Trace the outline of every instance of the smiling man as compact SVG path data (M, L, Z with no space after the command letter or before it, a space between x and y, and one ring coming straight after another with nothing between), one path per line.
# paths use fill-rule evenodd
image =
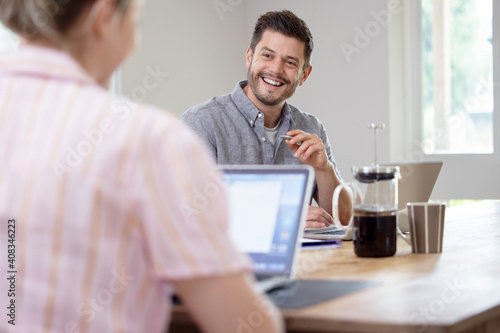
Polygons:
M313 48L313 39L310 31L305 22L289 10L269 12L261 16L257 21L250 45L246 53L247 81L238 82L232 93L215 97L204 103L191 108L184 113L181 118L186 124L196 131L208 146L218 164L309 164L315 169L316 183L314 198L320 207L310 206L308 213L306 227L324 227L332 224L332 195L335 187L341 183L342 179L337 169L325 128L318 118L302 111L285 101L295 93L296 88L304 84L311 72L310 60ZM350 216L351 204L349 198L341 195L340 212L341 222L347 223ZM290 139L282 138L286 134Z

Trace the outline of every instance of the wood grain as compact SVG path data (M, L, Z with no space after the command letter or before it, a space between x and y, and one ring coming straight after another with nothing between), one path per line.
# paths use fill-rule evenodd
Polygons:
M500 333L500 201L482 201L477 203L447 209L443 249L442 254L413 254L410 247L402 239L398 239L398 248L395 256L387 258L360 258L355 256L352 242L345 242L340 248L302 252L299 258L298 279L315 279L381 281L380 285L303 309L282 311L289 332L379 332L383 333L402 332L445 332ZM175 308L172 319L172 332L176 332L176 325L183 325L185 331L191 319L181 308Z

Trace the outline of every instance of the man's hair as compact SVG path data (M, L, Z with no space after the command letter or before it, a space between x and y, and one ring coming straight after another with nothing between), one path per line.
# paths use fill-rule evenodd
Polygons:
M93 4L97 0L0 0L0 19L3 24L19 35L26 39L30 39L42 37L52 39L56 39L65 34L81 15L88 5ZM131 0L116 0L116 8L124 12Z
M312 35L306 23L292 12L288 10L283 10L281 11L270 11L260 16L256 23L251 42L250 47L253 53L257 44L260 42L265 31L269 30L280 33L286 36L295 38L305 43L305 48L304 52L305 60L304 69L309 67L314 44Z

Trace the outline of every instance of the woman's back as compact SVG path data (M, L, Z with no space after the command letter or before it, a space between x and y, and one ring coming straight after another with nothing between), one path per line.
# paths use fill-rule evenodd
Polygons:
M9 317L0 322L0 332L164 332L168 324L173 287L195 319L205 331L235 331L239 318L252 313L265 298L255 293L248 277L249 259L237 251L228 238L226 197L213 161L195 135L167 113L110 94L106 88L112 74L133 48L138 15L142 2L138 0L93 0L71 1L0 0L0 20L26 39L27 45L10 54L0 54L0 209L1 237L7 236L10 261L3 260L0 269L11 274L0 282L0 295L8 295ZM262 324L256 330L270 332L280 328L279 318L269 304L265 309ZM48 14L45 19L40 25L40 14Z
M125 326L129 332L163 331L169 311L167 287L158 280L174 278L179 271L198 273L212 268L196 256L185 262L175 252L187 254L213 252L214 244L202 247L207 240L205 227L198 226L199 233L184 230L184 223L195 224L194 219L187 221L181 208L186 198L192 198L188 184L200 186L215 179L189 174L186 164L211 166L194 136L174 119L157 110L122 99L114 98L105 90L97 86L73 60L63 53L44 48L22 47L21 51L0 57L0 99L0 213L2 220L15 219L17 325L20 331L36 332L44 327L60 331L118 331ZM221 212L220 221L225 221L224 207L214 201L212 208ZM220 265L226 266L224 257L218 257ZM235 271L245 266L245 261L241 261L241 267L234 266ZM158 169L161 160L167 167ZM151 320L150 313L156 313L155 320ZM157 202L165 203L155 208Z

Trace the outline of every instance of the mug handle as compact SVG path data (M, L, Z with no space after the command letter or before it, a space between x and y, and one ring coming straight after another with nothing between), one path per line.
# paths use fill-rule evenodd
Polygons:
M340 221L339 212L339 199L341 191L344 189L348 192L352 199L353 193L351 189L352 184L350 183L344 183L337 186L334 191L332 201L332 208L334 215L334 222L337 227L345 231L349 231L352 227L353 221L353 211L351 211L351 217L347 226L342 225ZM353 208L354 206L354 201L353 203Z
M397 226L397 233L405 240L408 245L412 245L411 242L410 237L406 236L400 229L398 224ZM406 207L405 208L405 209L400 210L397 212L398 216L401 212L401 214L406 214L406 217L408 213ZM398 223L399 225L399 221L398 219Z

